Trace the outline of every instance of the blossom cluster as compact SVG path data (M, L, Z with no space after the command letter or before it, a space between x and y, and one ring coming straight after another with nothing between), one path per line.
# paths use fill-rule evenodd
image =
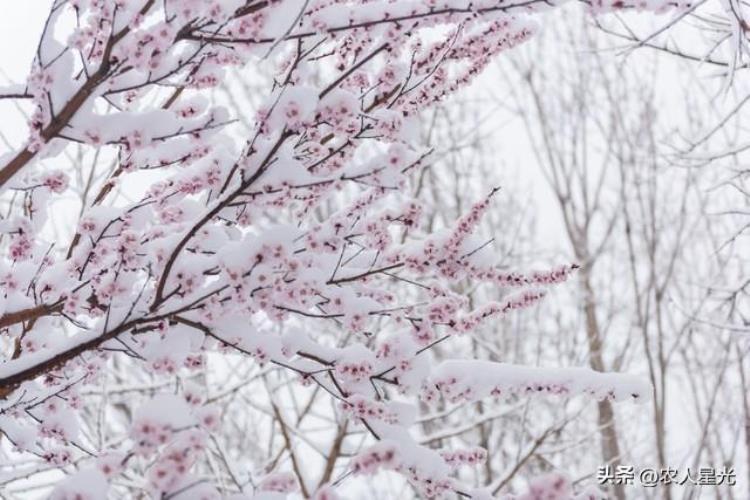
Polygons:
M457 334L470 334L486 320L536 305L549 287L566 281L578 267L571 263L540 272L511 272L495 263L490 248L478 240L482 218L491 208L495 189L442 231L429 234L423 226L425 205L408 194L431 156L417 146L418 112L467 86L495 56L534 35L533 14L551 5L541 0L516 5L492 0L439 0L434 2L185 0L180 2L72 0L54 3L23 91L31 106L28 140L19 150L0 158L0 195L19 206L0 222L0 328L8 343L0 364L0 429L19 454L29 454L61 468L74 464L78 472L58 485L52 498L104 498L116 476L144 484L160 498L189 487L192 498L217 498L233 489L197 479L210 465L202 451L211 436L222 431L221 411L185 379L204 374L209 357L239 355L272 369L287 370L338 400L346 418L357 419L378 443L342 466L362 474L384 468L401 473L426 499L458 491L450 466L481 461L479 451L439 453L416 443L408 431L409 419L389 399L394 392L408 399L416 412L416 399L460 401L507 393L584 393L627 400L649 392L635 382L612 375L562 371L547 372L495 364L460 367L432 363L430 348ZM82 446L83 389L95 386L113 364L124 360L161 385L137 408L124 403L129 420L120 439ZM275 66L254 110L229 110L209 97L231 68L265 68L268 60ZM49 238L54 203L84 193L74 229L61 238ZM86 182L59 167L61 153L72 143L94 156L96 175ZM258 488L281 496L307 484L278 459ZM504 299L469 309L468 298L454 291L466 280L499 288ZM248 135L239 139L230 126L238 113L254 117ZM334 499L336 486L322 480L312 498ZM335 331L334 341L321 341L325 329ZM659 0L648 9L672 5Z

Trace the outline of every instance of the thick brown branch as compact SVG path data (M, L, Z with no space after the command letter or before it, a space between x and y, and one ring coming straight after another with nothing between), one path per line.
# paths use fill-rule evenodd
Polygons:
M62 366L73 359L87 351L95 349L105 342L112 339L136 326L141 323L149 320L134 320L123 324L113 329L98 336L59 352L46 359L41 360L0 379L0 398L4 398L22 383L26 381L32 380Z
M41 130L40 137L46 142L58 136L97 88L108 76L111 68L110 57L113 47L117 43L129 33L130 28L126 27L111 37L105 50L99 67L84 83L68 101L58 113L54 114L49 124ZM0 170L0 189L36 156L37 151L27 146L5 165ZM156 0L148 0L141 10L141 14L146 14Z
M0 328L4 328L23 322L37 319L44 316L54 313L60 309L60 304L48 305L50 304L43 304L37 306L8 313L0 316Z

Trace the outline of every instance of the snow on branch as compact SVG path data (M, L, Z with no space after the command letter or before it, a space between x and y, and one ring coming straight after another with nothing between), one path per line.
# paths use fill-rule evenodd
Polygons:
M503 397L548 394L564 396L587 395L600 400L607 399L616 401L637 400L641 401L650 398L652 391L650 384L644 379L633 375L616 373L600 373L587 368L540 368L478 360L448 360L440 363L432 372L431 378L426 385L423 398L430 401L440 394L451 402L466 401L475 401L488 396Z

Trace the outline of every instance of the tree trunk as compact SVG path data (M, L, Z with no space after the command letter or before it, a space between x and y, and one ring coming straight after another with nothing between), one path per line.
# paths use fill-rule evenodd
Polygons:
M586 264L581 270L581 277L584 293L584 309L586 320L586 333L589 350L589 365L593 370L602 372L606 371L602 353L602 344L599 326L596 314L596 305L590 279L590 267ZM610 464L615 469L621 464L620 459L621 455L615 421L614 409L610 401L604 400L599 402L597 406L598 416L597 420L600 434L602 457L605 463ZM623 484L611 484L612 493L617 500L626 500Z

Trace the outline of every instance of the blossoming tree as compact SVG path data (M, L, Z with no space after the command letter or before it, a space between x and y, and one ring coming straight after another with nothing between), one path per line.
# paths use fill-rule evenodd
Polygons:
M480 463L490 449L430 449L409 434L418 406L539 393L630 400L649 397L650 388L635 377L576 368L535 368L467 359L433 362L430 351L483 324L538 302L549 287L565 281L577 267L573 262L539 271L513 272L495 266L491 249L474 231L498 192L492 188L449 228L431 235L421 231L422 204L410 196L410 182L430 161L429 152L414 147L414 134L420 111L470 83L495 55L528 39L536 28L529 17L551 5L544 0L454 0L419 2L308 0L54 0L26 83L2 90L1 98L21 100L32 108L27 142L0 158L0 190L8 210L0 222L2 256L0 262L0 426L3 458L11 465L32 457L70 475L54 484L52 498L104 498L115 491L130 497L144 491L156 498L283 498L288 494L321 500L337 498L337 486L385 469L401 473L420 497L489 498L489 492L461 483L457 470ZM221 410L190 382L210 370L227 370L225 359L239 355L248 362L293 375L298 387L289 397L314 389L326 395L336 418L362 430L367 443L358 453L327 453L319 471L293 452L299 437L281 415L288 400L269 398L285 460L274 460L260 476L236 470L230 460L215 461L203 451L223 431ZM119 402L128 418L115 439L94 439L88 429L92 404L107 418L107 401L89 400L90 391L118 363L158 379L184 382L151 386L145 400ZM232 132L233 112L208 98L230 67L256 67L273 65L273 77L247 137ZM63 151L75 146L97 152L91 173L108 177L89 186L75 228L62 240L49 231L50 205L82 188L56 160ZM458 282L482 283L507 291L502 301L473 305L451 287ZM572 487L563 477L553 476L536 483L524 498L572 498ZM675 3L612 0L590 4L593 9L675 7ZM38 471L17 465L14 477L23 478Z

